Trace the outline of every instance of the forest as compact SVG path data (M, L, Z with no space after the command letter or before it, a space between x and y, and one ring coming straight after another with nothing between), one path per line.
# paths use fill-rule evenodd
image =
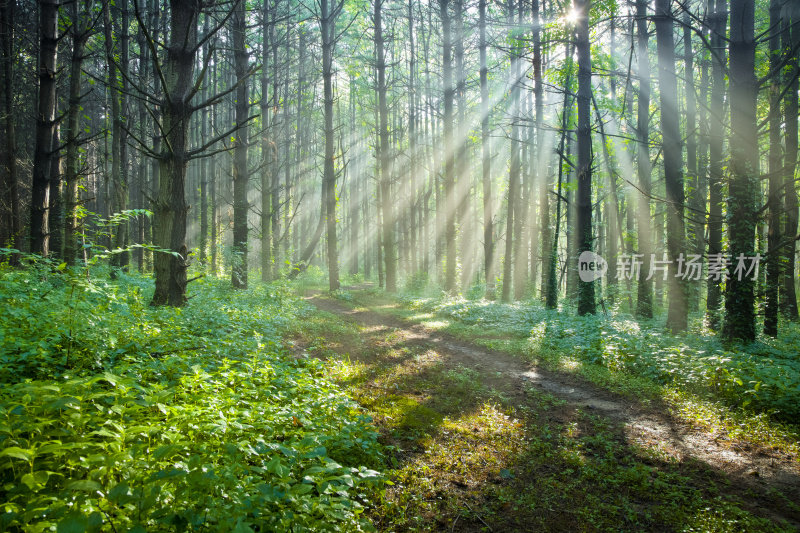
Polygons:
M0 0L0 531L796 531L800 526L800 318L798 314L800 1L786 0Z

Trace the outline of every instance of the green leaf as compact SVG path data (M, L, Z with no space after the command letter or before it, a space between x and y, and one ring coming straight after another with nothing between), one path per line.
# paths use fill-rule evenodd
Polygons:
M71 482L67 484L65 488L68 490L75 490L87 492L93 492L102 490L102 486L98 482L91 480L77 480Z
M22 483L26 485L30 490L35 491L39 490L45 486L49 478L49 473L45 471L37 471L32 474L29 473L24 475L21 479Z
M88 528L88 518L79 511L75 510L70 512L60 520L57 526L57 533L84 533Z
M31 450L28 450L17 447L10 447L3 449L0 453L0 457L6 456L23 460L29 462L33 459L34 455Z
M284 477L288 475L290 471L290 469L282 464L279 457L275 456L266 466L267 471L276 475L280 477Z

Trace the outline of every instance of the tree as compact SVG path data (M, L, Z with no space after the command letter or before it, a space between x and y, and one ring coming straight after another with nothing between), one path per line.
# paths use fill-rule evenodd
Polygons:
M157 253L154 258L155 290L152 301L153 305L183 306L186 302L188 251L185 242L188 206L184 194L187 166L190 156L187 149L190 119L195 109L190 102L196 90L193 85L193 74L198 41L197 23L201 10L200 0L170 0L170 20L169 37L164 64L160 64L157 54L153 53L154 68L160 73L164 94L160 107L164 112L159 128L163 133L163 149L159 156L159 179L154 208L153 235L154 245L171 253ZM150 43L151 49L155 46L151 38Z
M77 1L69 4L69 10L71 22L70 35L72 47L70 59L70 68L68 106L66 119L65 160L65 190L64 194L66 215L64 230L64 260L69 264L73 264L78 254L77 234L79 227L77 209L79 205L78 184L80 177L80 129L79 124L82 95L81 90L82 68L88 40L94 31L91 14L88 9L89 4L82 4L83 8L79 11Z
M376 61L378 112L378 141L376 145L379 170L380 203L381 215L381 231L383 251L383 257L385 265L385 287L388 292L397 292L397 265L394 229L395 216L393 206L395 200L392 196L391 187L392 180L389 135L386 79L386 63L384 45L382 14L383 0L374 0L373 21Z
M592 91L591 84L591 61L589 35L589 10L590 0L574 0L574 8L578 14L576 29L576 47L578 58L578 88L577 99L578 114L577 137L577 214L576 218L578 253L591 252L593 248L592 223L592 173L591 140L590 105ZM593 314L595 310L594 284L590 282L582 282L578 289L578 315Z
M329 280L329 287L332 292L340 287L336 225L336 175L334 165L334 140L333 113L334 100L332 80L333 72L333 49L338 38L336 34L336 21L344 6L344 0L329 6L329 0L320 0L320 25L322 37L323 84L324 104L324 134L325 138L323 180L323 197L325 204L327 240L327 261Z
M39 0L40 12L40 44L38 74L39 82L37 103L35 144L30 221L30 249L32 253L38 253L46 257L49 253L49 207L50 203L52 163L56 146L52 146L56 128L56 86L58 27L58 0Z
M686 286L681 279L679 256L684 257L685 239L684 210L684 187L682 171L681 142L675 66L673 26L670 0L656 0L656 9L655 20L657 39L659 84L662 132L662 144L667 200L667 245L670 262L669 277L669 307L667 321L667 326L674 332L685 331L688 325L688 312Z
M483 227L484 271L487 299L494 299L495 292L494 251L495 247L494 238L494 219L492 186L490 173L491 167L491 159L489 141L489 107L486 28L486 0L479 0L479 47L480 65L479 69L481 108L481 179L483 195Z
M770 62L770 71L774 73L769 88L769 100L770 112L769 129L768 194L768 242L764 316L764 334L775 337L778 333L778 297L780 281L781 227L781 215L783 208L780 201L780 193L782 178L781 127L780 91L781 79L779 67L781 57L780 38L780 0L771 0L769 9L770 17L770 38L769 42Z
M639 88L637 111L637 173L639 184L639 193L637 207L637 228L638 250L642 257L642 274L638 279L638 288L636 314L640 317L649 318L653 316L652 283L648 276L653 251L650 210L651 182L651 168L649 150L650 88L650 67L648 45L649 36L647 26L647 0L637 0L636 5L637 49Z
M246 289L248 284L248 217L249 206L247 195L249 181L248 158L248 129L245 124L249 121L249 107L247 79L248 75L248 53L246 47L246 11L245 0L236 0L233 15L231 19L232 24L231 29L236 82L235 101L235 123L238 127L233 148L233 218L233 265L231 271L231 280L234 288Z
M785 144L786 144L784 172L784 207L786 215L783 233L788 241L784 251L782 279L780 290L780 306L784 315L791 320L798 320L798 306L795 288L796 278L796 248L798 228L798 199L795 175L798 158L798 75L800 68L796 51L800 42L800 30L797 26L800 21L800 8L796 2L786 2L784 6L785 13L782 17L782 46L787 59L787 69L786 76L789 81L784 100L785 129L786 133Z
M758 162L758 152L752 148L757 145L756 104L758 89L755 73L754 0L731 0L729 53L730 57L730 75L729 80L731 133L730 140L731 156L730 160L731 174L729 190L727 219L730 252L733 262L745 261L754 256L754 241L757 216L757 194L759 189ZM756 337L754 298L754 279L745 273L743 275L732 274L727 281L725 300L725 318L723 334L728 338L751 342Z
M455 225L457 204L455 185L454 153L455 149L453 139L454 115L453 111L455 91L453 83L452 46L452 39L451 20L449 12L449 0L439 0L439 12L442 25L442 58L444 105L443 128L443 146L445 161L444 183L445 209L444 217L446 250L445 278L444 287L447 292L454 292L456 288L456 229Z
M722 253L723 213L723 153L724 131L725 68L726 54L724 45L727 20L726 0L716 0L709 22L711 35L712 67L712 82L710 108L709 162L709 222L708 257L719 257ZM717 328L719 324L719 313L721 302L721 276L709 275L707 291L707 317L712 328Z
M19 241L21 232L19 195L16 158L16 133L13 86L14 38L14 0L0 0L0 67L2 74L0 84L0 90L3 119L2 124L3 140L0 146L0 184L2 194L0 198L0 245L13 248L22 245ZM18 257L14 255L10 258L13 264L18 262Z

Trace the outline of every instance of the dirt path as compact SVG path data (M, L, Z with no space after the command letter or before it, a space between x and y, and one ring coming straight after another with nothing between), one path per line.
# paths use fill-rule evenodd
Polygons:
M699 462L719 477L730 481L729 490L741 497L750 512L776 521L783 520L800 531L800 514L794 504L782 505L780 501L800 502L800 468L797 459L771 449L759 448L710 434L681 422L669 414L666 405L646 406L606 391L571 375L547 371L506 354L489 350L444 333L432 331L417 323L404 320L373 307L352 309L345 303L317 295L308 299L317 308L337 315L367 330L390 330L395 338L402 343L432 347L440 356L446 366L472 368L487 386L499 391L513 403L522 405L532 401L528 390L532 387L566 401L564 413L571 409L578 409L601 416L620 428L628 441L642 447L656 447L666 456L678 462ZM774 498L775 489L786 497Z

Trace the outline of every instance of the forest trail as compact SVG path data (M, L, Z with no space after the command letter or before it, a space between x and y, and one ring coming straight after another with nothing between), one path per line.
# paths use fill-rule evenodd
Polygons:
M754 515L800 530L800 511L794 502L800 502L800 470L797 458L772 450L757 447L693 427L670 414L667 405L647 405L609 392L570 374L548 371L507 354L487 349L445 333L428 329L420 323L394 314L399 306L383 297L355 289L357 303L333 299L316 292L305 298L319 310L329 313L358 328L359 340L340 335L330 344L331 350L366 365L379 365L382 373L424 372L424 367L434 364L442 374L466 373L479 383L477 390L488 390L527 424L541 424L542 418L523 414L544 407L546 424L564 428L579 426L583 438L590 438L593 425L580 422L584 417L595 421L601 432L609 428L616 446L614 454L625 456L623 462L634 460L662 472L677 472L688 478L688 485L704 492L710 487L720 487L719 494ZM514 516L505 502L499 511L473 484L451 480L445 490L464 493L446 495L463 505L463 511L448 505L453 516L448 519L438 516L436 529L510 531L528 528L530 509ZM400 380L393 383L392 398L404 395L424 400L427 405L436 405L437 390L421 390L418 383ZM571 529L567 510L554 509L550 506L544 528L555 531ZM538 483L542 472L534 469L526 474L519 474L511 484ZM416 455L428 453L426 439L417 439L412 449ZM406 357L381 357L389 343L394 354L405 353ZM369 379L364 385L375 390L387 387ZM398 444L400 461L409 461ZM649 450L651 457L642 459L640 450ZM473 398L463 398L464 405L475 405ZM392 363L405 366L405 370L391 369ZM543 395L556 398L553 402L542 401ZM396 439L386 436L387 443L397 444ZM649 507L633 498L635 506Z

